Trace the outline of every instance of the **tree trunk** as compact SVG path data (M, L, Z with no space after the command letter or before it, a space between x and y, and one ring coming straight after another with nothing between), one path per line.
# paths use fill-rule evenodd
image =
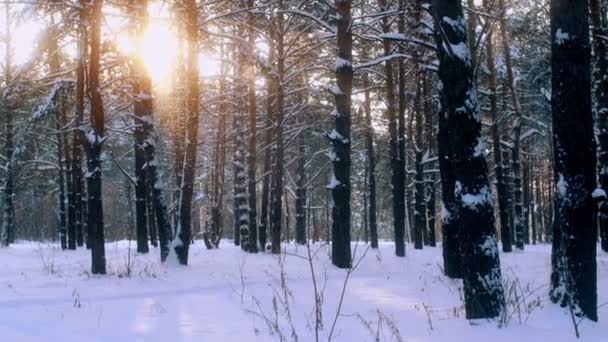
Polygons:
M4 109L5 123L5 145L4 147L6 160L5 167L5 176L3 194L3 218L2 229L0 233L0 241L2 245L7 246L13 242L15 233L14 214L14 166L15 160L14 151L13 112L13 108L8 106ZM6 54L4 70L6 83L12 78L11 57L11 42L10 21L9 4L5 4L6 12L6 19L5 54ZM5 100L11 94L4 94Z
M397 127L398 122L395 113L394 83L393 76L393 66L392 61L388 60L385 63L386 91L386 103L387 107L386 111L389 128L389 134L391 177L393 204L393 222L395 246L395 254L401 257L405 256L405 200L404 169L402 161L400 160L399 139ZM385 56L392 55L391 41L384 38L383 43ZM387 16L382 18L382 29L384 33L390 33L390 22ZM381 11L388 11L389 7L386 0L378 0Z
M274 154L274 168L272 173L270 227L271 233L271 251L274 255L280 253L281 232L283 204L282 200L283 190L283 167L284 142L283 131L284 109L284 85L283 81L285 76L284 33L285 26L284 17L282 10L284 10L283 1L279 1L279 8L280 12L277 15L277 24L278 32L276 32L277 55L276 108L274 120L274 134L276 140Z
M68 227L66 207L66 188L70 197L72 193L71 183L65 179L70 179L70 174L66 172L66 165L69 166L69 158L64 158L70 154L63 152L70 147L66 144L67 140L67 133L62 132L67 124L67 116L64 99L58 99L55 114L55 121L57 144L58 176L59 194L58 198L59 202L59 238L62 249L67 249L67 231L74 232L74 235L69 244L70 249L76 249L75 232L72 219L70 222L70 230ZM49 57L49 71L51 75L57 75L60 70L60 64L58 47L57 42L57 32L53 31L49 36L47 53Z
M364 99L365 122L365 134L368 169L368 209L369 233L371 245L372 248L378 248L378 237L376 211L376 175L375 168L376 162L374 152L374 130L372 125L371 114L370 84L368 75L365 73L363 76Z
M144 115L147 115L148 99L143 97L151 95L142 88L145 81L144 68L140 59L135 67L135 77L132 88L134 101L134 154L135 194L135 204L137 253L148 253L149 249L148 243L147 216L147 188L145 164L146 164L145 149ZM141 54L141 40L147 26L147 0L138 0L136 9L134 13L135 18L134 21L135 30L134 35L137 47L137 54Z
M82 162L81 157L83 136L82 124L84 117L85 62L87 45L86 42L86 27L82 23L79 27L78 56L78 60L76 72L76 94L75 127L72 139L72 155L70 168L72 183L73 206L68 208L69 220L73 222L75 226L77 245L82 247L84 243L84 229L83 208L86 208L86 203L81 199L85 197L84 190L82 172ZM81 9L80 14L81 21L84 21L84 14Z
M559 301L590 320L597 321L597 283L596 250L597 229L595 217L597 208L591 193L596 189L596 154L591 103L591 73L588 13L589 7L586 1L575 2L563 0L551 0L552 72L552 101L555 169L554 176L557 190L556 205L556 219L554 228L553 273L551 296L552 300Z
M432 96L430 93L430 77L424 72L422 81L423 91L426 133L427 135L427 158L431 158L435 154L433 113L432 100ZM427 175L426 189L427 193L426 200L426 217L428 237L428 245L432 247L436 247L435 220L435 200L435 173L431 172Z
M600 187L608 194L608 76L608 50L606 41L602 38L606 35L606 30L602 24L601 0L590 0L590 8L593 37L594 63L595 67L594 80L594 89L596 102L595 113L598 131L597 138L599 144L598 163L598 175ZM608 201L604 200L600 205L599 210L599 223L601 239L601 247L603 251L608 252Z
M523 118L515 87L512 63L510 50L508 30L506 20L506 9L504 4L504 0L498 0L498 4L500 15L499 23L501 36L503 55L506 71L506 84L511 96L511 102L515 115L512 130L513 147L512 152L513 178L514 229L516 233L515 240L517 249L524 250L524 239L525 231L524 221L523 198L522 167L520 155L521 145L520 137Z
M248 12L247 16L248 38L250 56L246 68L246 75L248 92L247 96L248 100L249 129L248 156L248 202L249 228L248 226L249 238L248 245L246 249L249 253L258 253L257 218L256 178L256 146L257 124L256 98L255 93L255 69L253 61L253 51L255 44L254 24L255 25L253 12L254 8L254 0L247 0L247 6Z
M422 74L419 70L416 75L415 88L415 126L415 164L416 169L415 180L415 200L414 223L415 223L413 240L415 249L422 249L427 240L426 227L426 215L425 192L424 176L423 157L423 114L422 101L421 80Z
M267 109L267 113L264 142L265 146L264 159L264 164L261 206L261 212L259 232L259 245L264 251L266 250L269 221L269 207L270 197L271 177L272 169L271 171L272 153L272 139L274 114L273 116L276 88L273 76L268 72L266 76L267 96L267 101L266 105ZM273 63L275 59L274 46L272 39L270 39L270 46L269 59L270 63Z
M353 73L352 64L352 41L351 0L335 0L337 19L337 57L335 71L337 83L332 89L336 105L334 119L334 129L327 136L331 143L333 148L332 162L334 167L334 173L329 187L332 191L333 202L332 217L332 263L339 268L350 268L352 264L350 243L351 205L350 207L351 195L350 170L351 164L351 98Z
M437 41L439 65L439 76L444 86L442 90L442 107L446 112L450 129L451 156L454 173L454 193L458 207L463 229L461 238L464 255L464 272L463 277L466 317L470 319L497 317L501 314L504 302L497 242L495 236L493 211L490 186L487 176L487 166L485 161L481 125L480 112L467 42L466 28L464 24L462 4L460 0L432 0L432 6L435 18L441 18L437 24L442 32L436 35Z
M89 88L91 112L91 129L87 134L87 161L88 171L87 175L88 191L88 224L91 235L92 274L106 274L104 226L102 198L102 162L101 158L102 146L105 139L104 134L104 111L102 98L100 92L100 84L99 80L100 70L100 46L101 38L102 4L103 0L93 0L91 20L91 41L89 71Z
M491 131L493 143L494 167L498 200L499 216L501 231L502 248L503 252L511 252L511 228L509 224L508 199L503 172L503 164L501 147L500 134L498 115L496 73L492 35L494 30L489 30L486 42L486 62L488 73L488 89L490 93L489 97L490 103L490 109L492 121ZM487 0L484 0L484 8L488 10Z
M194 192L194 180L196 172L196 166L198 139L199 111L199 73L198 64L199 40L198 11L196 0L185 0L184 4L186 13L186 32L188 43L187 68L187 75L186 79L187 85L187 110L186 135L182 183L180 188L181 192L179 207L179 221L173 243L173 247L180 265L188 265L188 253L191 240L192 230L192 204Z
M297 163L296 188L295 216L295 237L296 243L303 245L306 244L307 239L306 224L306 200L307 194L306 181L307 183L305 164L306 164L305 143L303 132L301 132L297 138L298 159ZM301 124L304 124L303 119Z

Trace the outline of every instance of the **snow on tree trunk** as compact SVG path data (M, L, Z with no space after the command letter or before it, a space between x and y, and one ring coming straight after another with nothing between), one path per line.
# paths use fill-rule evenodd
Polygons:
M602 23L601 0L590 0L590 10L593 33L594 67L594 87L596 103L595 112L597 127L597 139L599 147L598 156L598 175L600 187L608 194L608 76L608 50L605 39L603 38L606 34L606 30ZM601 202L599 209L599 223L601 239L601 246L603 251L608 252L608 201L605 200Z
M506 71L506 84L510 94L511 101L515 115L513 123L512 132L513 149L512 150L513 182L513 190L514 226L516 247L522 251L524 248L524 236L525 234L523 201L522 164L520 160L521 138L521 131L523 122L523 118L516 90L510 49L508 29L506 19L506 9L504 4L504 0L498 0L498 6L500 13L500 18L499 22L501 37L503 55Z
M424 181L423 150L423 115L421 79L423 75L418 71L415 77L415 102L414 107L416 124L415 125L415 137L414 141L415 159L415 178L414 182L415 198L414 223L415 223L413 240L415 249L423 249L423 244L427 241L426 223L425 186Z
M552 258L552 278L551 297L554 301L570 307L577 315L581 315L593 321L597 321L597 289L596 244L597 235L596 218L596 204L592 194L596 188L596 152L592 117L591 98L591 61L588 19L589 6L586 1L575 2L563 0L551 0L552 95L551 100L553 116L554 154L555 165L554 176L556 187L556 217L554 227Z
M302 131L297 138L298 147L297 148L298 157L296 173L296 194L295 213L296 217L295 228L295 237L296 243L304 245L307 241L306 222L306 204L307 192L306 181L307 183L305 163L306 165L306 152L304 136Z
M100 48L102 15L101 11L103 0L93 0L91 18L90 57L88 78L89 82L90 104L91 129L87 134L87 163L88 171L86 176L88 185L88 224L91 235L92 274L106 274L104 226L102 196L102 162L101 158L102 146L105 139L104 134L104 112L103 101L100 92Z
M493 208L484 153L484 144L481 134L481 125L480 112L471 64L461 0L432 0L432 6L438 29L436 34L439 64L439 76L443 86L441 100L450 129L449 134L452 149L451 153L454 181L454 194L462 224L461 237L464 268L463 277L466 317L470 319L498 317L501 313L504 305L504 295L502 286L498 247L495 235Z
M257 228L257 209L256 186L256 146L257 124L256 98L255 91L255 69L252 57L249 57L246 67L247 90L248 112L249 120L248 163L247 169L248 173L248 227L249 237L246 250L252 253L257 253L259 249L258 247ZM254 0L247 0L247 25L249 49L250 55L253 55L253 51L255 44L254 23Z
M424 103L425 121L425 127L427 139L427 148L426 159L430 158L435 154L433 109L432 102L432 96L430 93L430 79L429 75L424 73L422 82ZM426 194L425 198L426 202L426 217L428 237L427 241L429 246L436 247L435 220L436 212L435 201L436 203L435 188L436 177L434 172L427 174L426 187Z
M511 252L511 239L509 219L507 190L505 184L501 146L498 113L497 97L496 72L493 43L493 31L489 30L486 42L486 67L488 71L487 78L488 82L487 86L489 91L490 113L492 120L491 132L493 143L494 169L495 174L501 232L502 248L503 252ZM488 11L488 0L484 0L483 7Z
M400 157L399 147L398 124L395 112L394 80L393 63L389 58L385 61L386 93L386 103L387 107L386 112L388 121L389 137L389 150L391 170L392 197L393 215L393 225L395 245L395 254L401 257L405 256L405 193L404 176L405 168ZM392 55L392 50L391 41L388 39L384 39L383 44L385 56ZM382 29L385 34L390 32L390 19L386 16L382 18ZM378 0L381 11L388 11L389 7L386 0Z
M67 215L66 209L66 205L71 206L73 203L73 189L71 186L71 174L66 170L70 167L69 148L67 134L62 131L67 125L67 118L66 99L64 95L62 98L56 100L55 113L55 121L57 145L58 176L59 194L58 198L59 216L59 238L62 249L66 249L68 246L72 249L76 249L76 232L73 217L72 218L73 210L70 211L70 215ZM49 36L48 44L49 68L50 75L57 75L60 70L60 64L56 32L52 32ZM70 243L67 245L68 232L70 232ZM69 199L66 204L66 190ZM69 225L69 229L67 217L70 216Z
M335 99L334 129L326 135L332 145L334 157L332 161L334 172L332 179L328 187L332 192L333 201L332 216L331 244L332 248L332 263L339 268L350 268L352 264L350 243L351 239L350 233L351 215L351 189L350 178L351 156L351 99L353 72L352 65L352 41L351 0L335 0L337 31L337 59L335 69L337 83L331 89Z
M187 61L187 71L186 82L187 86L186 97L186 109L187 113L186 124L186 140L185 140L183 168L180 200L179 207L179 220L172 246L176 254L179 263L183 265L188 265L188 255L192 232L192 206L194 191L194 182L196 171L197 150L198 142L199 110L199 70L198 66L199 40L198 10L196 0L185 0L184 4L185 16L185 27L188 44Z
M277 71L276 90L276 103L274 119L274 135L276 140L273 154L274 168L272 173L272 177L270 208L270 218L271 252L274 254L280 254L280 249L283 208L283 203L282 198L283 194L284 154L284 140L283 131L285 104L285 91L284 87L285 67L284 25L283 2L279 2L279 12L277 15L277 26L278 30L275 34L276 44Z
M372 248L378 248L378 234L376 212L376 175L375 166L376 164L374 152L374 131L371 118L371 111L370 84L368 74L363 75L364 100L365 122L365 139L368 168L368 207L369 233L371 245ZM367 52L367 47L364 47L363 55L366 56Z

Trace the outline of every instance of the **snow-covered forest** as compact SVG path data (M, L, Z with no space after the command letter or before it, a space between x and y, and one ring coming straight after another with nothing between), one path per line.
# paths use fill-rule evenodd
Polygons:
M539 341L608 341L608 89L608 0L0 0L0 341Z

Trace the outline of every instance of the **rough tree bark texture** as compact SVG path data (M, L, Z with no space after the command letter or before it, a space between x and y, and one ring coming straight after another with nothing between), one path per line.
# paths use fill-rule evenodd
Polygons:
M92 274L106 274L104 226L102 196L102 166L101 153L104 140L104 114L103 101L100 92L100 50L102 13L101 12L103 0L94 0L92 5L89 74L89 88L91 112L91 129L87 134L87 163L88 171L87 175L88 191L88 224L91 235Z
M283 82L285 75L284 31L285 27L283 9L284 11L283 1L279 1L279 12L277 15L277 32L275 32L276 45L277 71L276 92L276 105L274 113L274 134L276 141L274 148L274 167L272 175L270 210L271 251L271 252L278 255L280 251L283 205L282 197L283 193L283 181L284 165L283 161L284 149L283 124L284 116L284 94L285 94Z
M608 75L608 50L606 41L600 37L606 35L606 31L602 23L601 0L590 0L590 4L591 22L593 31L594 67L595 65L594 82L594 89L596 100L595 112L598 132L597 137L599 145L598 158L598 175L600 187L608 194ZM608 252L608 201L604 200L600 205L599 214L599 221L602 250Z
M181 265L188 265L188 253L191 240L192 230L192 206L194 190L194 180L196 172L196 166L198 139L199 111L199 70L198 65L199 39L198 10L196 0L185 0L184 3L186 14L186 34L188 43L187 64L187 78L186 105L187 109L185 150L179 209L179 221L175 237L173 243L174 250Z
M13 107L8 105L3 110L5 118L5 141L4 150L6 159L5 168L5 176L3 194L3 217L2 228L0 232L0 243L6 247L13 242L15 233L14 214L14 151L13 112ZM5 21L6 25L5 46L5 61L4 74L6 82L12 78L11 59L11 43L10 20L9 5L6 3L6 16ZM10 91L4 94L5 101L10 102Z
M421 71L416 72L415 88L415 103L414 107L415 115L415 136L414 140L415 158L415 178L414 182L415 198L414 223L415 223L413 240L415 249L422 249L427 239L426 228L426 215L425 192L424 176L423 157L423 115L421 79L422 75Z
M556 186L556 220L554 226L553 261L551 298L571 307L575 312L597 322L597 291L596 248L597 230L595 217L597 209L592 194L596 186L596 152L594 137L591 102L591 71L588 12L588 1L551 0L552 100L555 171L554 175Z
M461 232L464 267L463 281L464 287L466 317L469 319L497 317L501 314L504 302L497 242L495 237L494 220L490 186L487 175L487 167L484 156L484 145L481 133L480 111L474 82L462 5L461 0L432 0L432 7L438 26L437 39L440 79L443 84L441 97L442 107L446 112L450 129L451 154L454 173L454 191L463 228Z
M425 127L427 138L427 159L433 157L435 152L435 145L433 111L430 78L428 74L424 73L422 82L423 90L424 107L425 117ZM426 186L426 218L428 237L427 242L429 246L434 247L436 246L435 222L436 211L435 204L436 200L435 191L435 187L436 177L434 172L432 172L427 175Z
M335 71L337 83L332 89L336 105L334 119L334 129L327 135L333 147L334 158L332 158L334 173L330 186L334 203L332 210L332 263L340 268L351 268L350 229L350 214L351 187L350 183L351 145L350 137L351 129L351 98L353 73L352 66L352 43L351 0L335 0L337 20L337 41L338 55L336 61Z
M486 66L488 71L487 75L490 107L490 113L492 120L491 130L493 145L494 167L498 200L499 216L501 231L502 248L503 252L512 252L511 237L511 228L509 224L508 200L503 173L503 165L500 137L497 98L496 71L494 55L493 38L493 30L489 30L486 42ZM488 11L488 0L484 0L483 7Z
M57 146L58 180L59 190L58 194L59 220L59 225L58 229L60 242L62 249L67 249L67 236L68 228L66 206L66 189L69 195L71 190L70 185L66 183L66 175L69 179L70 174L66 172L66 167L69 167L69 163L65 156L64 150L69 148L66 143L67 140L66 135L68 134L62 131L67 123L67 117L65 105L65 98L56 100L55 114L54 118L55 122ZM60 70L60 64L57 41L57 32L54 31L49 34L47 52L49 67L49 71L51 75L56 75ZM75 233L72 243L75 250L76 245L75 240Z
M522 166L520 154L521 146L521 132L523 117L516 90L510 49L508 29L506 19L506 8L504 4L504 0L498 0L498 6L500 13L500 21L499 19L502 46L503 58L506 70L506 82L507 88L510 94L511 103L515 116L512 126L512 138L513 144L512 155L513 177L513 198L514 218L513 220L515 233L515 242L518 249L523 250L524 246L525 226L523 202L523 197Z
M297 138L297 148L298 152L297 159L296 180L295 223L295 242L302 245L306 244L307 239L306 224L306 208L307 190L306 183L307 181L305 163L306 165L306 155L305 138L302 131Z
M83 203L84 191L82 172L82 157L83 135L82 124L84 117L84 84L85 80L84 75L84 68L87 51L86 35L87 31L86 27L84 10L79 10L80 24L78 27L78 62L76 66L76 110L74 114L74 132L72 138L72 165L69 166L72 174L72 196L75 196L72 200L73 206L68 206L68 220L73 221L76 232L76 244L81 247L84 243L84 224L83 207L86 207L86 203Z
M247 13L248 40L250 56L246 68L247 90L249 124L248 161L247 171L248 173L248 210L249 220L248 224L249 238L246 249L250 253L258 253L257 220L256 176L256 146L257 124L256 98L255 91L255 69L253 61L253 50L255 45L254 22L254 13L253 15L254 4L254 0L248 0L247 5L248 15Z
M84 108L85 104L84 100L85 92L85 61L87 53L87 32L84 5L79 12L80 24L78 28L79 39L78 44L78 62L76 72L76 92L75 129L73 133L72 154L72 162L71 169L74 191L74 213L73 211L78 246L82 246L84 242L84 228L89 226L86 224L87 210L87 204L85 190L84 179L82 171L82 160L81 155L84 144L84 140L82 124L84 119ZM84 0L80 0L82 5ZM86 247L90 247L89 242ZM69 215L73 215L70 211Z
M135 195L137 253L148 253L149 249L147 235L147 193L144 144L146 143L144 139L144 123L143 118L146 114L148 99L144 96L150 96L149 92L142 88L145 81L144 68L140 59L135 67L135 78L133 84L134 112L134 151ZM134 22L134 36L139 45L147 25L147 0L138 0L134 12L135 17ZM137 46L138 53L141 53L141 48Z
M378 248L378 236L376 212L376 175L375 168L376 162L374 152L374 131L371 118L371 105L369 77L365 73L363 76L363 83L365 102L364 100L365 122L365 139L367 155L368 169L368 209L369 233L371 245L372 248Z
M393 211L393 223L395 246L395 254L401 257L405 256L405 193L404 174L405 170L402 160L400 160L399 141L397 123L397 118L395 114L395 105L393 67L393 62L390 60L385 61L386 93L386 103L387 107L386 111L389 128L389 148L391 171L392 197ZM384 39L383 44L385 57L392 54L391 41L388 39ZM384 33L390 33L390 22L387 16L382 19L382 28ZM389 7L386 0L378 0L381 11L388 11Z
M261 208L261 213L259 231L258 235L260 248L264 250L266 249L269 223L269 210L270 198L271 178L272 148L273 126L274 114L273 116L276 88L273 76L269 72L266 73L267 91L267 101L266 105L267 111L264 142L264 162L262 191ZM270 63L274 63L275 59L274 43L272 39L270 39L269 47L270 45L269 59Z

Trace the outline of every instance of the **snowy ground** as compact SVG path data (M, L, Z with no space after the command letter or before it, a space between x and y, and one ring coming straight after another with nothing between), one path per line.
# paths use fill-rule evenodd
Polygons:
M128 266L128 242L107 243L108 276L90 276L89 254L86 250L62 251L53 245L21 242L9 248L0 248L0 341L278 341L283 333L285 340L314 341L314 295L306 248L289 246L284 261L285 287L281 287L279 258L265 254L247 255L224 240L220 250L207 251L200 242L192 246L190 267L160 266L156 249L149 255L132 255L132 275L125 277ZM575 341L571 319L567 311L549 302L546 295L550 267L550 246L535 246L501 257L503 274L511 287L517 278L530 309L510 310L513 314L507 327L498 328L498 322L477 321L472 323L465 320L460 297L461 282L449 280L441 274L441 248L431 248L416 252L409 245L407 258L394 258L392 244L386 243L377 251L368 250L362 245L357 246L356 259L364 257L347 282L343 305L333 333L333 341L376 341L409 341ZM316 279L323 296L323 327L319 334L321 341L326 341L331 329L347 272L331 267L325 247L314 246ZM600 323L581 322L581 341L608 341L608 304L600 307ZM608 255L599 251L598 270L599 305L608 302ZM289 310L283 303L287 292Z

